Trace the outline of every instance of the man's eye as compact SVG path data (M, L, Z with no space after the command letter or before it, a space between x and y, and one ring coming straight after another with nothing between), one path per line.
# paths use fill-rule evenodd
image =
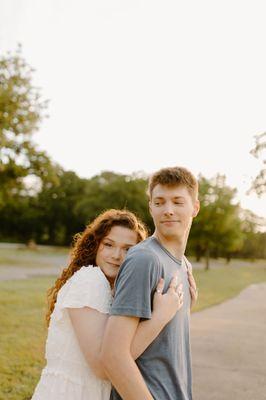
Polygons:
M162 203L158 202L153 203L156 205L154 206L158 206Z

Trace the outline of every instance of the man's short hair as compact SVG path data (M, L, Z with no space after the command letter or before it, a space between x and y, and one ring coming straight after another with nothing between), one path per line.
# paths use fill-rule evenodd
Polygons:
M152 193L155 186L159 184L170 187L175 186L185 186L189 192L191 196L194 201L198 198L198 184L197 180L194 176L190 171L183 167L170 167L166 168L163 168L156 172L151 175L149 180L148 189L147 193L150 199L152 198Z

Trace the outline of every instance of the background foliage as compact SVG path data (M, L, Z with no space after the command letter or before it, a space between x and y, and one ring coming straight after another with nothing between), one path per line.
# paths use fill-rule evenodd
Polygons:
M22 57L20 47L15 53L0 57L0 138L1 142L0 157L0 241L19 241L58 245L69 245L75 233L83 230L87 223L103 210L110 208L128 208L142 218L152 233L153 227L149 213L146 192L147 176L143 174L124 175L109 171L105 171L89 179L81 179L74 171L67 171L50 159L48 155L38 149L32 139L33 134L37 131L46 114L48 102L42 98L40 89L33 86L33 70ZM209 180L201 176L199 177L200 189L201 211L195 220L188 246L188 253L196 256L198 260L204 256L206 260L206 269L209 264L209 257L225 257L229 260L233 257L265 258L266 239L265 234L261 232L261 219L247 210L242 210L236 200L236 189L227 186L225 176L218 175ZM265 133L256 137L256 144L251 153L258 157L265 148ZM260 193L265 191L265 168L254 181L253 189Z

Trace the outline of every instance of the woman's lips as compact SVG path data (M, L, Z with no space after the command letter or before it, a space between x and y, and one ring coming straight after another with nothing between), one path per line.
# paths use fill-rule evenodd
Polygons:
M116 268L120 267L120 265L108 262L108 264L112 266L113 267L118 267Z

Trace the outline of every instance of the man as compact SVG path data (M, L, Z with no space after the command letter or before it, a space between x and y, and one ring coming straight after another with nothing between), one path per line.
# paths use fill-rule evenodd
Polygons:
M163 168L151 176L148 189L149 199L149 207L155 226L155 230L153 235L130 250L120 269L115 286L115 295L104 337L102 352L102 359L106 372L114 387L111 394L111 399L138 400L192 400L191 364L190 356L189 324L191 300L197 297L195 282L189 270L189 265L184 255L192 220L199 212L198 189L197 179L183 167ZM131 356L130 349L133 338L140 320L151 318L152 308L152 299L157 283L162 276L165 280L166 290L171 279L177 272L178 276L178 286L183 285L183 305L172 319L165 327L153 342L135 362Z

